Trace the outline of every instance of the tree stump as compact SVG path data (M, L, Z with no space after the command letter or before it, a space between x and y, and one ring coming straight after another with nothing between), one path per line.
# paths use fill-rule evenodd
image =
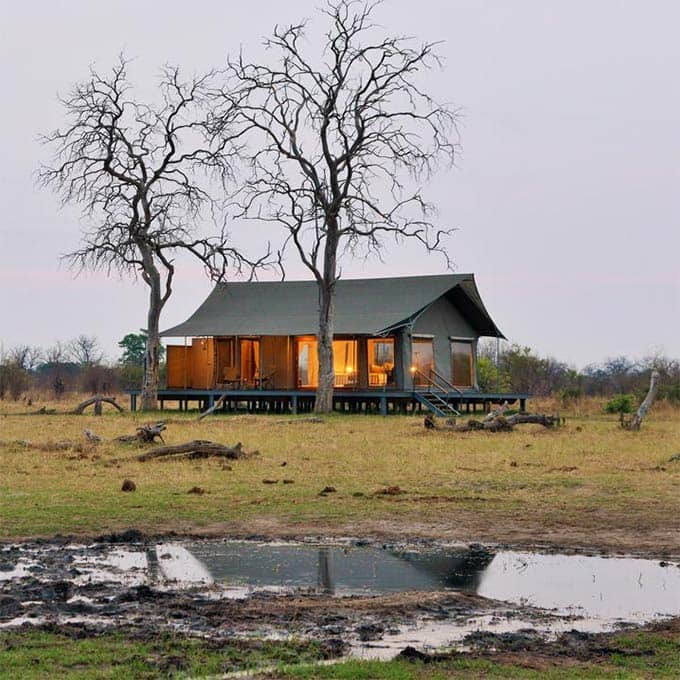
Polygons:
M642 423L655 398L658 387L658 382L660 375L658 371L653 370L650 377L650 384L648 393L627 427L631 430L635 431L639 431Z
M135 435L124 435L117 437L114 441L121 443L128 443L137 442L143 444L150 443L154 443L155 439L159 438L161 442L165 443L161 433L167 428L164 421L160 421L154 424L147 424L137 428Z

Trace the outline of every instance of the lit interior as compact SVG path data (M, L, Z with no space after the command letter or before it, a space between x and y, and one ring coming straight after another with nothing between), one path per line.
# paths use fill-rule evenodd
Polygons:
M333 346L335 381L335 387L348 387L356 385L358 368L357 355L357 340L333 340ZM318 386L318 375L319 371L318 356L318 341L314 336L297 338L298 374L298 386L305 388L314 388Z

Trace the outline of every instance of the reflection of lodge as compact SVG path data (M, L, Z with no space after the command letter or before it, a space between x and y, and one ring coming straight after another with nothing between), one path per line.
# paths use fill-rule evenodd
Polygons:
M388 405L400 411L417 402L431 407L432 403L483 404L502 399L514 400L527 395L483 395L478 390L476 365L477 343L480 336L503 337L486 311L471 274L339 281L336 286L333 350L336 398L341 404L378 405L383 413ZM183 343L167 346L167 388L159 393L159 400L199 400L211 405L216 396L227 395L225 407L245 402L257 408L297 411L300 406L313 404L313 393L319 382L317 327L318 295L315 281L235 283L218 285L194 314L185 322L164 332L163 336L184 337Z
M449 551L443 550L409 552L330 546L317 547L292 545L280 546L252 543L226 542L217 547L207 544L191 546L166 545L147 550L148 577L153 584L168 580L189 583L220 583L257 588L262 587L292 587L315 588L320 592L331 595L340 592L369 591L379 593L413 590L437 590L448 589L476 592L486 569L494 559L494 554L484 550ZM162 560L156 552L162 552Z

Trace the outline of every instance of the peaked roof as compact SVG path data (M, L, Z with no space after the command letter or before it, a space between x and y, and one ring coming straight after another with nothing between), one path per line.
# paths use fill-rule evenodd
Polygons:
M451 274L447 275L363 279L342 279L336 283L335 312L335 333L377 335L411 323L433 302L445 295L451 300L480 335L503 337L484 307L472 274ZM315 281L278 281L274 282L239 282L218 284L203 303L187 321L162 332L163 336L274 335L316 334L318 330L318 289Z

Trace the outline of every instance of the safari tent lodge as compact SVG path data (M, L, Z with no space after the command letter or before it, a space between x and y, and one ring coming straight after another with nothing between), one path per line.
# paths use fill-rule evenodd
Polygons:
M472 274L341 280L336 284L334 335L335 407L343 410L387 413L426 408L440 415L504 400L521 402L522 407L527 394L481 394L477 381L476 359L478 338L485 336L504 338L486 310ZM186 408L189 401L198 401L200 407L209 407L220 397L224 408L298 413L312 409L318 376L317 342L318 310L318 289L314 281L220 283L187 321L162 332L163 337L183 339L167 346L167 386L158 393L161 403L172 400ZM131 391L132 409L136 408L136 391Z

